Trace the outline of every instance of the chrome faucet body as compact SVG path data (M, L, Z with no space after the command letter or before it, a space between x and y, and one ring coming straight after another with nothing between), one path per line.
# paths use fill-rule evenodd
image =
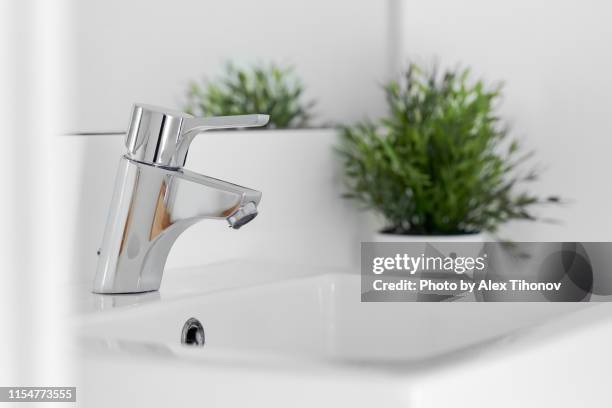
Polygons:
M133 109L126 140L127 154L120 159L116 182L99 257L93 289L94 293L136 293L159 290L166 260L173 243L185 229L202 219L225 219L232 228L238 229L256 216L261 192L192 172L183 168L191 141L199 132L214 129L264 126L268 120L268 115L246 115L204 118L196 118L188 114L140 104L136 104Z

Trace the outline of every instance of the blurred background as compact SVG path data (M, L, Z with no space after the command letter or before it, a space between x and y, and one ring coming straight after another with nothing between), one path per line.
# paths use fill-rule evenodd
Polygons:
M0 285L4 326L18 329L4 332L2 358L25 377L47 357L50 367L57 367L59 356L48 351L65 340L51 336L36 356L28 351L42 328L47 333L61 333L54 318L67 307L61 284L90 281L106 214L117 162L124 149L122 137L102 134L125 131L132 103L141 102L183 110L191 82L219 76L228 60L239 65L273 62L293 67L304 86L304 99L314 100L312 129L229 139L214 134L194 143L187 167L264 191L261 221L237 235L218 226L196 226L179 239L168 266L185 266L221 260L237 254L270 258L283 253L282 259L350 268L357 262L358 242L368 237L372 220L338 197L343 192L333 148L338 139L333 126L386 115L387 111L382 85L405 70L411 60L427 65L436 59L444 67L469 66L476 77L506 83L500 112L527 148L534 149L545 171L531 189L540 195L559 194L568 200L565 204L546 208L545 216L559 220L558 224L514 222L502 226L504 235L515 240L608 241L612 232L610 175L612 79L611 19L612 5L596 0L525 1L448 0L324 1L239 0L227 1L174 0L40 1L2 2L3 34L2 112L5 116L3 175L7 175L3 213L7 215L8 235L4 236L5 284ZM218 253L202 255L192 247L205 245L206 239L217 241ZM55 137L76 132L93 134L85 137ZM45 370L37 370L39 378L45 378Z
M612 31L607 21L611 7L595 0L550 2L469 0L459 3L448 0L329 1L287 2L276 0L219 2L190 0L169 2L131 1L82 1L74 3L74 76L67 84L76 112L67 130L80 131L124 130L131 104L136 101L177 108L183 107L189 81L219 76L225 62L248 63L273 61L294 66L304 83L307 97L316 100L317 123L351 123L366 117L377 118L387 112L381 85L401 72L411 60L426 64L437 58L442 66L469 65L476 76L491 82L502 81L506 84L501 111L516 136L537 151L537 160L545 170L536 188L543 193L556 193L571 201L570 205L550 209L550 217L563 220L563 227L524 223L506 226L514 239L606 240L612 230L612 220L605 215L612 193L605 183L610 170L608 156L612 143L609 136L612 126L607 118L612 82L609 78L612 54L608 46Z
M91 1L75 2L75 79L70 85L79 104L73 128L83 130L123 129L132 104L136 100L167 107L182 107L184 92L190 80L217 76L226 61L245 63L274 61L294 65L308 87L308 94L319 101L319 112L323 120L354 120L366 115L380 115L385 111L378 85L388 75L390 50L388 21L390 16L386 1L331 1L285 2L280 0L246 1L215 1L181 0L173 3L138 0L127 2L115 0L107 2Z

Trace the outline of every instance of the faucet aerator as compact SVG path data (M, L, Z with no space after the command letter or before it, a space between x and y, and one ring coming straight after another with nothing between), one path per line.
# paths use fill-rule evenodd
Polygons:
M227 219L230 227L234 229L238 229L253 220L258 214L256 205L252 202L249 202L237 210L231 215Z

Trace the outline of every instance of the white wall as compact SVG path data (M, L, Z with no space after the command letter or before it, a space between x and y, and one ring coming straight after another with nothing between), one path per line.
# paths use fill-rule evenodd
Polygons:
M182 108L186 86L190 80L218 74L226 60L248 62L272 60L294 64L306 84L308 97L317 99L321 121L352 120L384 111L379 84L388 71L387 28L386 24L387 10L385 1L353 0L320 0L298 1L268 0L234 0L222 1L188 0L162 1L140 0L82 0L75 3L77 75L70 85L77 102L77 114L73 123L68 124L67 131L125 129L132 103L141 102L176 108Z
M476 73L490 80L505 80L506 90L503 112L513 126L516 134L524 139L528 146L537 149L537 158L547 169L536 191L559 194L573 201L564 208L546 210L541 213L564 220L561 226L521 223L509 226L507 230L515 239L554 240L608 240L612 238L612 190L610 186L612 139L612 102L612 46L611 3L597 0L569 0L547 1L520 0L506 1L474 0L404 0L403 56L427 62L435 55L445 64L452 65L458 62L470 65Z

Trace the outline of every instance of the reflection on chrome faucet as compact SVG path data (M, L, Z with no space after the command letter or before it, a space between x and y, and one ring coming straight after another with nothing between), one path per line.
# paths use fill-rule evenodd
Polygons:
M203 131L212 129L254 127L266 125L269 116L260 114L204 118L196 118L187 114L150 106L136 104L133 109L126 140L127 154L121 158L101 249L93 289L94 293L135 293L158 290L160 286L164 267L170 249L177 238L185 229L202 219L224 219L236 230L256 217L261 196L260 192L192 172L183 168L190 144L194 136Z

